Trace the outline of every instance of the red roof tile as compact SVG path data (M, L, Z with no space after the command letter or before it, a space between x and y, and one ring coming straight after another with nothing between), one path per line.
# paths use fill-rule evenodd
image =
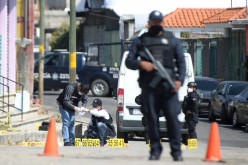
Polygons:
M225 23L233 20L246 18L246 8L244 7L240 7L238 8L229 8L211 17L210 17L203 21L203 23Z
M174 12L168 13L170 14L165 15L163 22L164 27L178 27L185 28L196 27L201 28L206 26L201 22L204 20L225 10L226 9L216 8L177 8Z

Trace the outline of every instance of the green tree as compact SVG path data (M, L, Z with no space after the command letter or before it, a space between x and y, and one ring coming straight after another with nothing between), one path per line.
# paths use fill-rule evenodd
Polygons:
M69 31L70 27L69 24L68 24L64 23L66 24L62 24L62 26L54 31L52 34L52 36L50 42L49 41L52 50L57 49L67 49L69 52ZM83 33L82 28L83 30L83 24L79 24L77 27L76 34L77 38L76 39L76 50L79 51L85 51L84 45L83 42L84 42L83 37Z
M57 49L65 49L69 50L69 25L65 23L61 25L61 27L55 30L52 34L52 36L50 42L51 48L52 50Z

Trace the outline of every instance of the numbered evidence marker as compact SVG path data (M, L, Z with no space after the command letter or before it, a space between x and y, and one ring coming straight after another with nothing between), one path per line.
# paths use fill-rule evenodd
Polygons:
M96 147L100 146L100 140L98 139L89 139L85 138L79 139L81 138L76 138L75 141L75 146L90 147Z
M96 147L100 146L100 140L98 139L88 139L88 146L91 147Z
M124 139L120 138L112 138L108 140L108 146L111 147L125 147L124 143Z
M81 138L75 138L75 146L82 146L82 142Z
M188 139L188 149L197 149L197 139Z

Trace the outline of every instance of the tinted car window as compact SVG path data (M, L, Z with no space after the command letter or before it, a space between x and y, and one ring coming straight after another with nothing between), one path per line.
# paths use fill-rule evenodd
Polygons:
M63 55L63 61L62 66L69 66L69 55Z
M54 66L58 66L59 62L59 56L57 55L48 55L50 56L45 56L44 61L45 65Z
M217 92L220 93L220 91L223 95L224 93L225 85L224 84L220 84L217 89Z
M63 58L61 66L68 67L69 67L69 63L70 55L68 54L63 54ZM85 58L83 62L82 61L82 55L85 55L81 53L78 54L77 55L77 59L76 57L77 62L77 66L81 66L79 64L85 65Z
M228 95L237 95L248 86L244 85L229 85L227 92Z
M196 80L197 86L197 88L205 91L210 91L215 90L218 85L218 82L210 81L200 80Z
M36 62L39 58L39 52L35 52L34 55L34 59Z
M244 97L248 98L248 87L247 89L243 91L243 97Z

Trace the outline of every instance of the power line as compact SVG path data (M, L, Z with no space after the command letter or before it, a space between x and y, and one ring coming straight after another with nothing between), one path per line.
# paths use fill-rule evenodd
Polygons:
M108 16L103 15L95 13L90 13L90 15L92 15L96 16L110 19L114 20L119 21L119 18Z

